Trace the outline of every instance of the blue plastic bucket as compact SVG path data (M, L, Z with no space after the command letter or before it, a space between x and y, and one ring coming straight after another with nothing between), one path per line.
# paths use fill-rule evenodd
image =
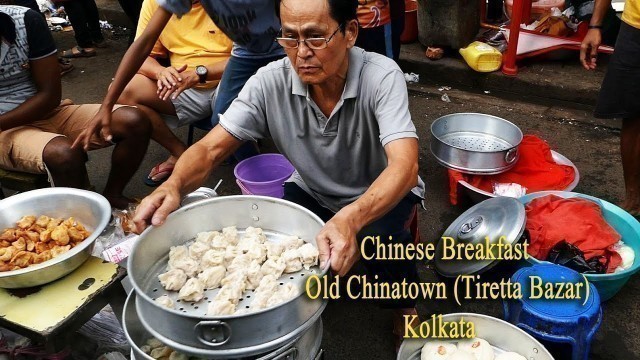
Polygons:
M284 194L284 182L292 175L294 168L288 160L282 154L262 154L244 160L237 164L234 170L236 181L243 195L261 195L282 198Z
M558 191L544 191L528 194L518 199L525 205L532 201L533 199L549 195L555 195L564 198L578 197L588 199L596 202L600 204L605 219L621 236L623 242L634 250L636 257L633 264L629 269L615 273L605 274L584 274L588 281L594 284L600 295L601 301L605 301L611 298L620 290L633 274L640 270L640 222L620 207L595 197L579 193ZM529 264L535 264L546 263L546 261L541 261L529 256L527 260Z

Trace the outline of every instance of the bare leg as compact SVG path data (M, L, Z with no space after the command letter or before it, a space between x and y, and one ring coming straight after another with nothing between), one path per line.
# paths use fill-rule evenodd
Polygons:
M80 149L71 149L72 142L68 137L60 136L51 140L45 147L43 151L43 159L52 177L53 182L57 186L78 188L85 189L89 187L89 181L85 165L87 158L86 153Z
M640 215L640 117L633 119L623 119L623 123L621 135L621 150L623 170L625 186L625 198L621 206L626 210L633 215Z
M112 153L112 159L111 170L103 193L106 198L111 202L112 206L119 208L125 208L130 201L123 194L124 188L138 168L144 157L147 149L151 132L151 126L149 121L140 110L129 107L124 107L116 110L113 114L111 126L112 131L116 144Z
M136 74L132 80L127 86L118 101L119 104L124 104L136 106L145 113L151 122L153 128L151 138L170 152L171 157L166 161L169 163L175 163L180 155L186 150L186 146L169 128L159 114L176 115L173 103L169 100L166 101L159 99L156 92L157 86L156 82L140 74Z

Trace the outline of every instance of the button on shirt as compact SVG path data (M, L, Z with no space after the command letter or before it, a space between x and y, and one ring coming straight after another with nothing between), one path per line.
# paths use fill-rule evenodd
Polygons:
M403 138L418 138L409 113L407 91L403 73L395 62L383 56L355 47L349 50L349 68L343 94L328 118L322 113L309 94L307 85L302 82L287 58L273 62L259 70L245 85L238 97L221 117L220 125L238 139L251 141L270 136L281 153L286 156L296 169L291 179L318 201L323 206L335 212L359 198L387 166L387 158L383 147L391 141ZM419 185L411 191L423 199L424 195L424 183L418 178Z

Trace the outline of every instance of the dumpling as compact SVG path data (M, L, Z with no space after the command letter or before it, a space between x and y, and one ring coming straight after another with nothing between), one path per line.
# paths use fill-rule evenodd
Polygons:
M227 267L227 271L230 272L235 272L239 270L246 270L251 262L252 260L250 256L246 254L243 254L236 256Z
M309 270L310 267L318 264L319 251L313 244L307 243L298 249L301 256L302 264L305 269Z
M296 236L287 236L279 243L284 246L285 250L297 249L303 245L304 241L300 238Z
M231 245L228 241L226 237L220 233L219 233L213 237L210 243L210 247L213 249L217 249L222 250L226 249L227 247Z
M222 266L216 266L205 269L198 276L198 278L203 284L206 289L213 289L219 287L223 278L225 277L226 269Z
M171 269L179 269L183 271L188 277L192 277L196 275L199 271L199 265L197 261L187 256L182 258L178 259L171 264Z
M155 299L154 301L162 306L173 309L174 307L174 303L172 299L167 295L165 294Z
M261 280L263 276L261 270L261 266L257 261L253 260L247 269L246 276L246 289L252 290L258 287Z
M256 239L260 243L264 243L266 240L266 236L261 228L249 227L248 226L245 230L244 237L251 237Z
M506 352L496 356L495 360L527 360L526 357L514 352Z
M208 244L203 242L199 242L197 241L190 246L189 247L189 256L194 259L196 260L200 260L203 256L210 248Z
M255 244L257 245L253 247L248 250L246 254L247 255L253 260L257 261L261 263L265 261L267 256L266 250L263 244Z
M274 242L272 242L268 241L264 243L265 249L266 247L267 257L269 259L276 258L280 257L285 250L285 246L283 244Z
M204 244L208 246L210 246L211 240L220 232L215 231L211 231L209 232L201 232L196 235L195 242L199 242Z
M232 302L227 299L216 299L209 304L207 310L207 315L213 316L218 315L229 315L234 314L236 308L236 304Z
M228 243L235 246L238 243L239 239L237 231L237 228L234 226L229 226L231 227L226 227L222 229L222 233Z
M495 356L494 351L490 344L486 340L479 338L472 338L474 339L462 340L458 342L458 349L473 354L477 360L494 360Z
M259 247L262 245L257 239L244 237L238 242L237 247L242 253L246 253L251 249L255 247Z
M285 302L297 296L298 292L297 288L291 283L286 283L279 288L269 299L266 304L268 308L269 307L277 305Z
M285 264L284 273L291 273L296 272L301 270L303 266L302 264L301 255L298 249L289 249L282 254L282 258Z
M201 280L197 278L190 278L180 290L178 296L179 299L184 301L197 302L203 298L204 294L204 286Z
M151 338L147 340L146 345L147 345L152 349L153 349L164 346L164 344L159 340L155 338Z
M169 258L168 263L169 267L173 267L173 263L182 259L185 258L189 257L189 253L187 247L183 245L179 246L174 246L170 248L169 254Z
M200 261L200 270L204 270L208 268L219 266L224 266L225 250L211 249L206 251L202 257Z
M247 272L248 268L241 268L243 269L238 269L234 271L227 270L225 275L223 279L221 281L221 285L223 286L229 284L237 283L241 283L245 284L247 280Z
M457 351L457 346L453 343L441 341L429 341L422 347L420 360L443 360L448 359L451 355Z
M230 283L222 286L222 287L218 293L213 300L227 300L235 304L237 304L242 296L245 289L245 283L243 282L241 283Z
M449 360L478 360L474 355L468 352L459 350L446 359Z
M233 261L237 257L243 253L235 246L230 245L225 249L224 262L225 266L229 266Z
M179 291L183 286L187 280L187 276L183 270L175 268L168 271L162 274L158 275L158 278L163 288L169 291Z
M156 348L151 351L150 356L155 359L159 359L161 358L170 356L170 355L173 350L170 348L166 346L163 346Z
M169 357L169 360L189 360L189 356L185 354L177 352L178 351L173 351Z
M261 267L261 272L263 276L269 275L273 275L276 279L280 277L283 273L286 267L286 265L283 258L277 258L273 259L269 259L264 262Z
M275 292L277 288L278 283L276 278L272 275L265 275L261 280L259 285L253 294L253 299L249 307L253 310L258 310L263 309L267 307L267 303L269 299Z

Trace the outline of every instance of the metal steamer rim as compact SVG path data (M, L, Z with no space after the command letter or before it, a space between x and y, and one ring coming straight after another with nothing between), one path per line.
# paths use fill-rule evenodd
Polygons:
M304 268L299 271L291 273L285 273L277 279L278 287L291 283L298 289L299 295L284 302L267 308L240 314L224 315L207 315L208 305L213 302L215 297L220 290L220 287L213 289L205 289L203 299L197 302L189 302L178 299L179 291L166 291L157 276L167 271L169 252L155 263L148 272L142 287L144 294L150 298L154 305L183 316L189 316L198 318L219 319L239 318L248 315L258 314L288 303L300 296L304 296L306 282L308 277L314 275L319 276L323 274L318 265L312 267L308 270ZM236 310L249 309L253 298L254 289L250 290L245 290L242 297L239 301ZM277 243L290 235L268 230L262 230L268 241ZM168 308L156 303L154 300L166 294L175 304L174 308ZM194 237L182 245L188 246L194 243L195 239ZM238 229L238 236L242 237L245 233L245 229Z

